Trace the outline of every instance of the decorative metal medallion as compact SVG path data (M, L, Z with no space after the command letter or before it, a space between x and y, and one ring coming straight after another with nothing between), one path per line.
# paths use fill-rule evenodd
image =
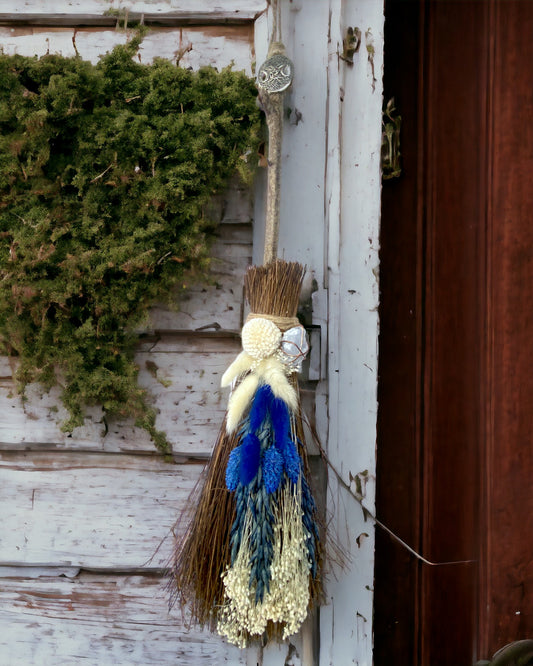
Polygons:
M267 59L261 66L258 72L257 79L257 83L260 88L270 93L277 93L285 91L291 84L293 77L293 65L289 58L284 55L276 54Z

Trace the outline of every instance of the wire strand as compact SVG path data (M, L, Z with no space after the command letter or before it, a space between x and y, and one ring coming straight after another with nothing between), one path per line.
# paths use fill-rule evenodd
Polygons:
M319 450L321 457L334 474L340 484L361 507L366 517L370 518L376 525L384 531L417 559L427 565L433 567L477 563L476 559L447 561L443 562L432 562L419 553L402 539L398 535L375 516L364 504L361 498L356 495L326 454L315 428L310 423L306 417L305 421L311 432L313 439Z

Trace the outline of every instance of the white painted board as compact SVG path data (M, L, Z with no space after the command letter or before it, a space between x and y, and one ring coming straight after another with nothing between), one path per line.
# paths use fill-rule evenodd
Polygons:
M158 411L156 427L164 431L176 455L184 457L206 456L210 454L226 409L228 392L220 388L220 377L240 351L240 342L233 338L190 338L180 337L175 340L168 337L156 342L148 342L135 358L140 368L139 384L148 390L151 401ZM90 407L83 426L75 429L72 435L61 431L61 424L68 417L60 399L60 391L57 387L46 393L39 385L33 385L27 389L28 400L22 401L11 378L11 369L7 359L0 357L0 413L4 415L0 420L0 450L47 449L111 452L141 452L154 453L155 449L146 431L134 426L133 419L127 420L108 419L106 426L101 407Z
M0 0L0 13L15 13L19 14L30 13L55 14L102 14L111 10L120 10L127 9L132 12L169 13L178 15L189 14L201 14L210 16L221 21L225 18L238 18L252 20L260 13L265 10L267 4L266 0L24 0L18 3L11 0Z
M356 490L355 477L360 478L365 506L374 513L376 446L378 314L379 292L379 237L381 180L380 163L383 47L383 3L375 0L331 0L331 42L329 47L328 84L330 89L328 134L333 142L326 169L327 196L328 372L328 456L345 483ZM351 559L351 566L329 581L326 590L328 603L321 611L321 666L335 666L343 662L371 666L374 562L374 527L357 502L329 473L328 505L335 517L331 525ZM348 26L361 29L362 42L351 66L339 57L343 48L343 37Z
M181 28L152 28L146 35L139 49L139 57L142 63L150 63L156 57L162 57L174 61L179 60L181 66L196 69L202 66L210 65L220 69L231 65L235 71L243 71L251 76L253 58L252 29L247 26L204 26ZM96 63L101 55L113 49L116 45L125 43L134 32L107 28L86 28L8 27L0 27L0 42L5 53L32 56L42 56L48 53L58 53L66 57L76 56L76 49L82 58Z
M188 330L195 331L202 329L240 331L242 324L244 294L243 293L243 280L246 269L251 262L252 246L252 225L239 223L235 224L224 223L219 226L216 239L210 250L211 266L209 282L204 284L188 284L186 289L177 291L175 299L176 309L156 307L151 310L149 327L166 330Z
M198 464L176 465L162 461L159 457L80 453L38 453L33 451L28 453L0 452L0 484L2 499L2 537L0 541L0 565L67 566L123 570L134 569L156 569L167 566L172 550L172 530L200 477L204 466Z
M34 579L22 577L2 578L0 588L0 659L3 666L72 666L77 663L92 666L145 666L149 664L173 664L177 666L208 666L212 664L230 664L235 666L246 663L246 653L226 643L215 634L194 629L188 630L178 610L167 612L165 581L158 576L123 575L123 576L82 573L72 578L51 576Z

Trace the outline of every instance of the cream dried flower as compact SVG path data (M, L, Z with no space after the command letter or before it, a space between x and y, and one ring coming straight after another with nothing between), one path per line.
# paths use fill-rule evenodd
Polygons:
M267 319L261 318L254 318L249 321L243 326L242 333L242 347L251 357L257 360L262 360L269 357L274 354L280 345L282 337L282 333L275 323Z

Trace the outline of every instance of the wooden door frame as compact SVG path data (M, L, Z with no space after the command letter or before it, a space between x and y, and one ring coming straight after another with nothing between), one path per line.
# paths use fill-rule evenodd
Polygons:
M377 509L382 520L438 567L422 565L381 534L377 539L375 594L376 666L387 663L467 666L480 658L487 658L505 644L533 635L533 502L533 372L533 226L530 221L533 208L533 39L533 4L528 0L418 0L388 0L385 42L385 95L398 91L397 107L404 117L403 140L404 175L383 191L381 250L381 316L377 480ZM419 37L413 48L404 39L414 30ZM442 562L474 560L450 565Z
M423 347L422 323L419 308L422 303L422 216L417 194L420 188L419 175L422 171L420 144L420 80L418 74L423 64L423 45L419 42L424 33L419 24L422 20L418 1L400 5L389 1L385 6L385 52L384 87L385 103L393 94L402 117L401 141L402 159L402 177L383 184L380 250L380 323L377 452L377 510L379 518L415 550L420 551L421 479L421 404ZM420 565L400 544L378 529L376 537L374 636L374 661L377 666L401 660L405 663L419 664L418 648ZM405 41L402 36L410 31L413 39ZM409 215L398 215L399 210L409 210ZM416 76L403 76L402 72L415 72ZM404 150L404 145L414 146L414 150Z

